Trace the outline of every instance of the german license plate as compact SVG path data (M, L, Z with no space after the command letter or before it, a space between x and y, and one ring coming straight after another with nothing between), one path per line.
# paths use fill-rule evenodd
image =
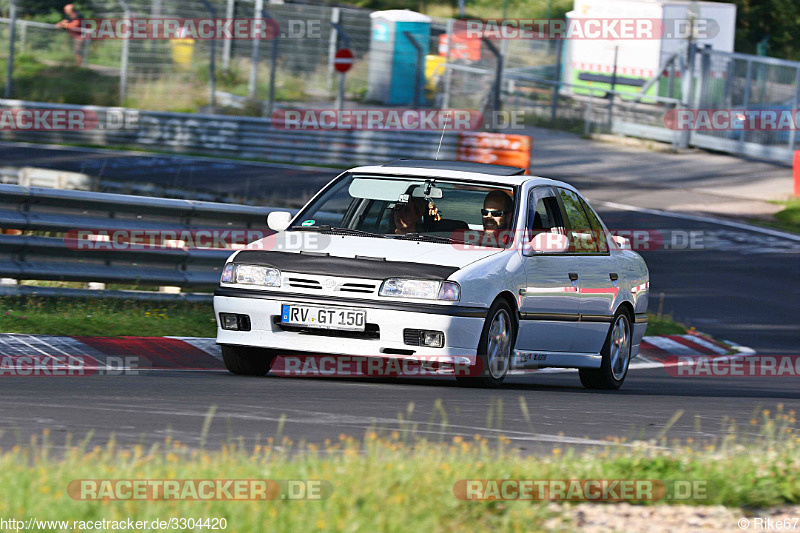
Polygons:
M282 304L281 315L281 323L290 326L353 331L364 331L366 322L366 311L357 309L324 307L290 304Z

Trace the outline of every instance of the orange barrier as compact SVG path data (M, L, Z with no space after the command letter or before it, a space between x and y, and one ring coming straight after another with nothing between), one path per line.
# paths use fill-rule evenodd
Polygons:
M532 141L529 136L514 134L503 134L484 132L460 132L457 154L457 160L520 167L529 171Z
M794 195L800 197L800 150L794 151L793 167L794 189Z

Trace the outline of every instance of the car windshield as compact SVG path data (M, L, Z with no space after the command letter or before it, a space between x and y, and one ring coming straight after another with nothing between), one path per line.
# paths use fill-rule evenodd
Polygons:
M510 234L516 210L516 196L514 187L450 180L432 177L386 176L350 174L343 177L300 213L291 230L339 231L354 235L425 240L433 242L468 242L477 246L506 247L508 238L496 238L499 233Z

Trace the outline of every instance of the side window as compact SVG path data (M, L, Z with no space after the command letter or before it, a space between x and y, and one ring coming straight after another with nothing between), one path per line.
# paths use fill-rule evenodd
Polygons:
M528 205L527 229L532 231L534 235L541 232L547 232L564 233L564 225L557 199L553 190L549 187L537 187L531 190Z
M598 248L600 253L608 253L608 244L606 236L599 218L594 211L585 200L582 200L582 205L588 217Z
M387 202L376 200L369 200L368 205L360 217L360 223L356 224L354 228L368 231L382 233L388 233L392 214Z
M573 253L597 253L598 249L596 240L592 234L592 229L587 216L582 206L580 197L575 193L566 189L559 189L560 194L569 226L567 235L570 242L570 247L569 251Z

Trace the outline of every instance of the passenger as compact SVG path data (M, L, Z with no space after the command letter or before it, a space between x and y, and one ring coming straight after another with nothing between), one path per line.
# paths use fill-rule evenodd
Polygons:
M425 203L424 199L417 197L411 197L407 203L402 203L398 202L393 209L394 222L395 226L395 234L400 234L415 233L420 231L421 219L425 210Z
M498 190L493 190L486 195L484 202L484 207L481 211L483 225L485 231L484 238L487 245L505 246L509 241L511 236L509 231L513 216L513 208L514 204L512 198L505 192Z

